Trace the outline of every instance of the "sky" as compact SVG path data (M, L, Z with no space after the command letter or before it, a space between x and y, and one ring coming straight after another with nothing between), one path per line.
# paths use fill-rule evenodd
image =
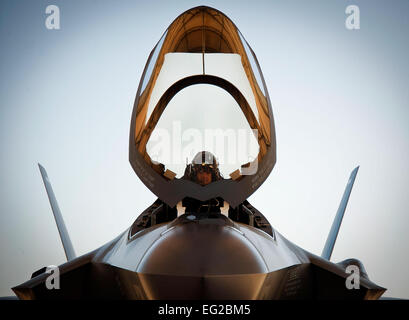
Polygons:
M132 109L139 81L149 54L168 26L181 12L198 5L208 5L225 13L238 27L256 54L270 95L276 127L277 145L277 163L267 180L248 200L262 212L278 232L299 246L315 254L320 255L351 171L359 164L360 167L331 260L335 262L354 257L362 261L371 280L388 289L385 296L409 298L409 275L406 271L409 260L409 169L409 87L409 2L380 0L207 1L157 1L1 0L0 5L0 182L0 296L13 294L10 288L29 279L32 272L48 265L58 265L66 262L63 250L37 165L41 163L46 168L77 255L82 255L106 243L128 228L140 213L157 199L137 177L128 162L129 132ZM346 7L351 4L360 6L360 29L350 31L345 27ZM45 8L52 3L60 8L60 30L47 30Z

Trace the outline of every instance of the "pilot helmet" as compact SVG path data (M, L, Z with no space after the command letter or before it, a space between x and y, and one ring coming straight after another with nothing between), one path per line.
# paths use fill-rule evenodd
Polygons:
M191 164L187 165L184 177L192 181L197 182L197 173L202 172L211 173L212 177L212 182L223 179L218 168L218 163L216 157L211 153L207 151L202 151L197 153L193 159Z

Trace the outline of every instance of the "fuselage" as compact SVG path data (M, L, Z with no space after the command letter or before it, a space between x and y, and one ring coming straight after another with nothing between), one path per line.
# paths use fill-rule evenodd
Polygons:
M46 288L46 282L49 275L45 271L36 273L32 279L13 289L20 299L84 299L88 298L121 299L257 299L376 299L386 290L373 284L364 274L360 278L361 287L357 290L349 290L345 285L345 279L348 275L343 266L322 259L294 245L273 229L272 235L255 227L234 221L220 213L205 215L186 213L169 222L161 223L141 230L133 235L132 226L115 239L98 249L59 266L60 276L60 290L50 290Z
M240 223L236 223L222 214L216 214L211 217L202 217L198 214L188 214L180 216L172 222L157 225L149 229L143 230L131 237L129 231L124 233L113 247L107 250L98 262L106 264L136 273L141 281L143 292L147 299L253 299L259 298L262 287L270 273L303 263L286 244L279 234L270 235L258 229ZM271 294L263 298L272 298Z

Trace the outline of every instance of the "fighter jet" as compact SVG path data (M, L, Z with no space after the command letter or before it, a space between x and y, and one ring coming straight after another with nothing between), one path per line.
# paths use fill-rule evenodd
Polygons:
M276 162L276 138L272 108L267 88L256 56L234 23L224 13L209 7L201 6L185 11L172 22L150 54L137 90L131 121L129 145L129 161L137 176L158 198L153 204L139 215L131 226L116 238L90 253L77 257L72 244L46 171L40 164L40 170L68 262L59 266L59 289L50 289L47 282L51 275L46 267L33 273L30 280L12 289L19 299L175 299L365 299L378 299L387 290L371 282L360 260L350 259L337 263L330 262L331 256L358 169L352 171L321 256L310 253L289 241L273 228L263 214L250 204L247 200L269 176ZM233 100L253 135L257 148L257 154L227 173L220 162L220 155L213 150L198 150L184 166L182 171L162 161L149 147L154 133L165 112L177 96L190 88L201 90L203 84L221 90ZM198 113L197 105L186 103L183 112Z

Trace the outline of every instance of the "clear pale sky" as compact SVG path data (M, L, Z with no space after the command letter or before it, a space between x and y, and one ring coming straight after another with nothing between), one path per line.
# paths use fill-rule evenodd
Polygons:
M344 0L284 1L100 1L21 1L1 0L0 5L0 182L0 295L12 295L10 288L29 279L32 272L44 266L65 263L65 257L37 165L39 161L47 170L77 254L84 254L106 243L128 228L137 216L155 200L155 196L139 181L128 161L128 150L130 118L137 87L149 53L169 25L180 13L194 6L205 4L220 10L233 20L257 55L269 90L276 124L277 144L277 163L268 179L248 200L267 217L275 229L296 244L316 254L320 255L351 170L356 166L360 167L332 258L335 262L354 257L363 262L371 280L388 289L386 296L409 298L409 231L409 148L409 1ZM45 7L50 4L58 5L61 12L61 30L47 30L45 26ZM345 29L345 9L350 3L360 6L361 30Z

